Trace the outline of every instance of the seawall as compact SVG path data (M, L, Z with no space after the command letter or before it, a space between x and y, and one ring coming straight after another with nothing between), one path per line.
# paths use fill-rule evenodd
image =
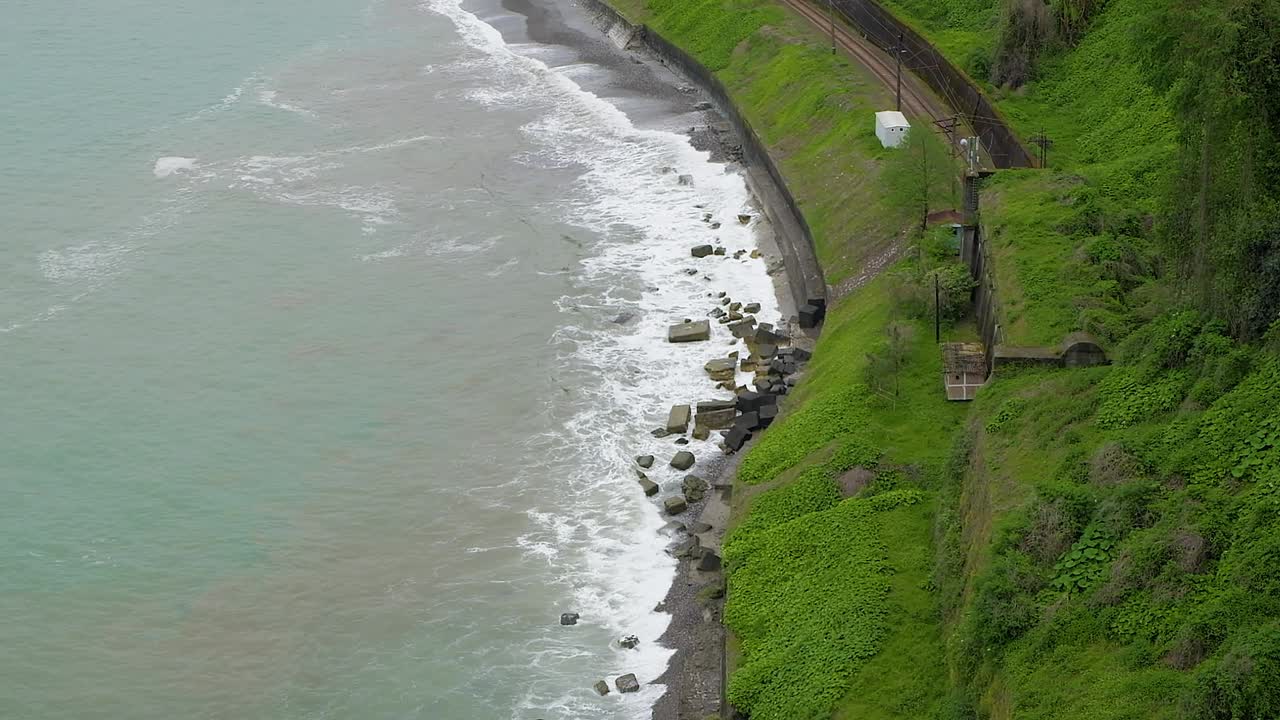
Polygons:
M727 90L715 75L684 51L645 25L632 23L601 0L581 0L581 5L594 14L610 38L622 48L642 46L669 68L695 84L710 97L720 112L729 122L742 144L743 163L749 185L774 229L778 246L784 261L789 290L796 308L809 303L826 307L828 290L822 269L817 259L812 233L782 175L762 142L730 97Z

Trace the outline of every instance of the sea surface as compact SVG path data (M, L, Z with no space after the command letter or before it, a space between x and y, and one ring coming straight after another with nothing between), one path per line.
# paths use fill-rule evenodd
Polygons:
M650 451L660 459L651 476L675 493L682 475L664 465L678 447L650 435L672 403L719 397L700 367L730 347L721 325L711 343L665 344L667 323L704 315L720 290L778 313L764 260L689 257L689 246L717 238L732 252L755 247L759 222L736 222L753 204L740 174L689 146L695 96L646 90L633 63L584 44L538 42L520 8L488 0L112 0L108 2L5 1L0 36L0 530L0 718L106 720L421 718L432 720L647 718L671 651L657 642L670 617L655 610L674 576L656 503L639 492L631 457ZM643 691L596 697L592 682L635 671ZM718 454L710 443L692 442L702 462ZM564 611L582 613L575 628L557 624ZM624 634L640 636L638 650L617 647ZM543 23L541 35L576 36Z

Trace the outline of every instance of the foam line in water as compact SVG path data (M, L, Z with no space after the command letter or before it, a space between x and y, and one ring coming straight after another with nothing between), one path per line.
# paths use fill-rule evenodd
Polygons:
M737 299L762 303L761 321L776 321L778 312L773 286L762 260L732 259L733 250L755 248L754 228L738 224L735 216L751 207L744 179L690 146L685 136L636 127L621 110L577 85L572 78L591 71L579 63L557 72L537 58L547 54L519 52L504 43L499 33L451 0L428 0L422 6L453 21L466 45L484 57L460 57L457 64L484 77L470 99L488 105L537 109L539 117L521 129L538 147L518 159L535 167L582 168L580 176L560 207L565 222L592 229L603 238L573 276L574 294L560 298L565 323L550 341L563 351L558 367L582 380L574 385L576 410L559 425L527 442L528 464L518 482L544 482L560 477L558 505L530 510L535 529L516 540L532 560L548 563L571 595L571 606L615 637L633 633L642 639L638 651L592 649L592 671L609 678L635 671L643 686L637 694L596 698L584 678L556 677L556 671L581 660L584 647L572 638L551 634L531 663L529 685L513 717L645 717L664 688L652 683L665 669L672 651L655 643L671 619L653 610L666 594L676 567L658 530L665 520L637 487L632 456L653 453L659 461L647 474L668 493L677 492L683 475L665 465L677 447L646 432L661 423L670 405L729 395L712 389L701 365L729 350L729 333L717 325L711 343L666 344L666 325L684 317L702 317L713 302L707 296L723 289ZM693 261L689 246L719 241L731 256ZM720 454L711 442L692 441L689 447L703 462ZM631 326L615 325L604 319L623 309L638 318ZM706 212L722 224L714 233L701 217ZM692 175L693 184L678 183L680 174ZM695 276L681 272L692 265Z

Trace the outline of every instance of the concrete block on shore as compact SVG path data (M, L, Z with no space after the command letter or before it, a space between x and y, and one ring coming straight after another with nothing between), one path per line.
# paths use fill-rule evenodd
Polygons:
M579 613L571 612L569 613L562 613L560 617L560 624L563 626L571 626L576 625L580 617Z
M714 249L712 245L708 244L703 244L691 248L691 256L697 258L703 258L712 254Z
M684 186L693 186L694 182L693 176L688 174L680 174L677 179L679 185Z
M669 515L679 515L687 510L687 502L683 496L672 496L664 499L664 511Z
M645 495L651 497L659 493L659 486L655 483L647 478L643 478L638 481Z
M736 364L733 359L723 358L719 358L708 361L704 366L704 369L709 375L712 380L719 382L729 381L734 379L735 375Z
M752 317L744 317L744 318L729 325L728 328L735 338L747 338L752 337L755 332L756 319Z
M731 452L736 452L741 449L746 442L750 440L752 434L743 427L739 425L735 425L728 433L725 437L724 442L725 449Z
M695 457L690 451L678 451L670 462L670 466L681 471L687 470L693 466L695 462Z
M752 314L759 313L761 309L760 303L748 303L743 306L742 311L747 314Z
M641 467L647 469L651 468L654 462L654 456L650 455L642 455L635 458L636 463Z
M710 336L710 323L706 320L687 322L671 325L668 331L668 341L674 343L704 341L708 340Z
M733 399L724 401L705 401L697 403L697 413L695 417L695 428L714 429L720 429L730 427L736 414L736 403Z
M615 685L620 693L624 693L637 692L640 688L637 678L634 674L627 674L616 678Z
M823 315L820 309L812 305L807 304L800 306L797 310L797 314L799 325L803 328L815 328L821 321Z
M675 405L670 409L665 428L669 434L681 434L687 432L688 427L691 415L691 409L689 405Z
M608 684L605 680L599 680L593 686L594 690L600 695L603 696L608 695L610 691Z
M692 435L695 440L705 440L709 438L710 432L710 428L696 424L692 434Z
M767 405L761 405L757 411L759 428L768 428L776 418L778 413L778 409L776 404L771 404Z
M739 223L743 225L749 224L752 218L752 216L748 214L739 214L737 217Z

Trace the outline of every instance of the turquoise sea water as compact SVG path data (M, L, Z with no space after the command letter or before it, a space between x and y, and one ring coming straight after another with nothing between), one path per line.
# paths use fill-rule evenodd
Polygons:
M629 457L672 450L647 434L672 401L714 396L700 370L708 351L659 347L666 322L705 309L707 292L724 288L774 309L762 262L727 262L701 279L680 272L705 211L729 218L750 205L742 181L667 130L689 125L681 112L620 91L609 101L610 75L565 49L521 39L522 18L500 7L382 0L54 3L11 0L0 24L0 194L5 242L0 247L0 512L0 718L646 718L669 652L655 643L667 616L652 611L672 578L655 507L636 491ZM590 682L634 670L647 685L637 696L595 698ZM724 243L751 248L752 228L725 227ZM562 610L581 610L585 622L570 632L554 622ZM645 639L640 651L620 651L615 639L632 631ZM695 188L677 186L666 167L697 175ZM639 128L618 107L650 117Z

